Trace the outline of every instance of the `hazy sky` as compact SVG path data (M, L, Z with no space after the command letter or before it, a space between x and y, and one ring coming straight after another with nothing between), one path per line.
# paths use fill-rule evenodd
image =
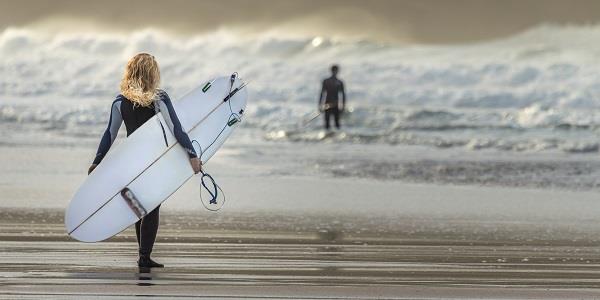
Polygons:
M177 0L111 0L95 1L73 0L0 0L0 30L10 26L33 26L53 31L74 30L109 30L126 31L149 27L187 34L204 32L223 27L251 34L256 32L271 31L314 36L356 36L388 41L431 43L464 42L506 36L542 23L575 24L594 24L600 22L600 1L594 0L225 0L211 1Z

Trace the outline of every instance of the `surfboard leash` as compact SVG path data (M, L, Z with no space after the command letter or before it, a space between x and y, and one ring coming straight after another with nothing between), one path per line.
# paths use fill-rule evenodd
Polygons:
M201 202L205 209L215 212L219 210L224 206L226 199L225 194L221 188L210 174L201 170L200 173L201 174L200 181L201 186L200 189L200 198ZM207 191L211 198L207 206L202 196L202 187ZM223 199L221 205L217 208L212 208L208 206L217 204L217 199L219 195L219 190L222 195ZM197 143L199 150L199 158L201 159L203 152L202 148L197 140L192 140L192 143ZM209 186L212 185L212 191ZM210 182L207 184L206 179Z
M210 174L200 170L201 175L200 180L201 185L200 194L201 202L205 209L212 211L218 211L224 206L226 199L225 194L221 188ZM230 127L237 123L242 121L241 115L244 113L243 109L238 113L234 112L229 100L239 91L246 87L249 83L244 83L233 90L233 85L239 73L235 72L230 76L230 88L227 94L223 99L223 102L228 102L228 106L230 111L230 115L225 125L209 145L203 150L200 144L196 139L192 140L192 144L197 143L199 150L199 157L202 162L202 154L211 147L219 138L226 129L228 127ZM202 194L202 188L204 188L209 194L211 198L208 204L211 205L216 205L219 192L222 194L223 200L221 204L218 208L210 208L204 201ZM212 191L210 187L208 187L212 185Z

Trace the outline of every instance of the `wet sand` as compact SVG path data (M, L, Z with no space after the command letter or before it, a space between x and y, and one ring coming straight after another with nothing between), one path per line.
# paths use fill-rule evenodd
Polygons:
M218 155L209 166L229 198L222 212L213 213L203 210L198 198L198 186L192 180L163 204L160 233L153 256L168 267L148 274L137 269L134 232L130 229L105 242L93 244L77 243L66 236L63 225L63 212L73 192L84 179L88 160L95 149L55 148L40 149L0 148L0 172L11 175L0 177L0 299L78 299L87 298L118 299L151 296L155 298L290 299L450 299L478 298L497 299L587 299L600 298L600 201L597 193L592 192L408 183L347 178L314 178L271 175L240 176L239 166ZM63 159L31 160L45 155Z
M197 214L163 214L162 223L154 255L158 261L165 263L167 267L147 273L135 268L136 252L134 232L130 229L104 243L86 244L70 240L64 235L61 210L2 209L0 216L0 297L10 299L72 299L91 298L116 299L152 296L159 299L178 298L340 299L489 298L521 299L526 298L600 298L600 242L594 238L593 231L571 230L567 227L534 226L530 223L492 221L471 223L462 219L437 219L352 216L270 214L222 215L215 214L199 220Z

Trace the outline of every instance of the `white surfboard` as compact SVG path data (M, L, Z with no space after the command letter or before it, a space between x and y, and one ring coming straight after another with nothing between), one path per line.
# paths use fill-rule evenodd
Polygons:
M65 214L65 224L68 234L79 241L88 242L102 241L117 234L133 224L164 201L194 175L187 153L178 143L168 128L161 114L157 114L122 142L114 145L94 171L89 175L73 197ZM232 86L230 77L222 77L205 82L178 101L172 102L182 126L192 140L197 140L193 144L203 163L206 163L225 141L239 122L233 121L232 112L241 116L245 110L247 95L245 85L241 79L236 78ZM165 127L168 145L166 147L159 119Z

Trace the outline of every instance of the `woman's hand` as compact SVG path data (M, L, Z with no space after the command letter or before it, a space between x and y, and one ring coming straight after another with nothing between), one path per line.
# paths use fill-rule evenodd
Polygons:
M196 157L192 158L190 158L190 163L195 174L196 174L202 171L202 163L200 159Z
M97 164L93 164L89 167L88 172L88 176L97 166Z

